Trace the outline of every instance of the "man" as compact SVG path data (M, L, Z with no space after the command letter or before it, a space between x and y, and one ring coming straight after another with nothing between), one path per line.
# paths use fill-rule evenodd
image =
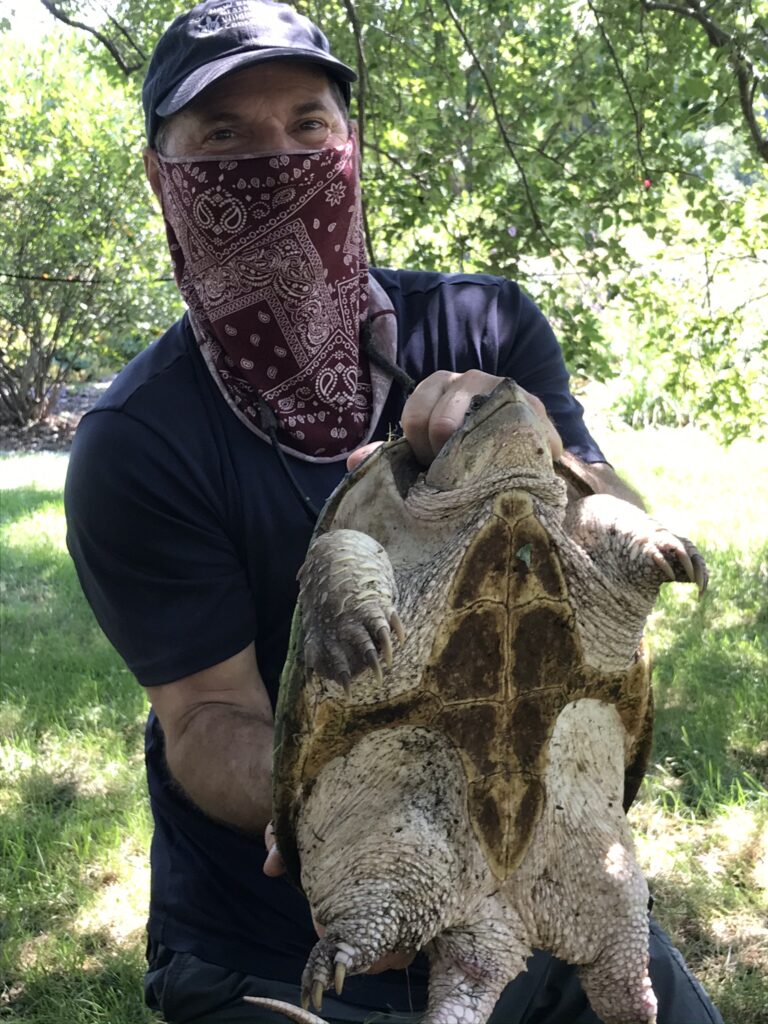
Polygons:
M272 715L296 592L296 576L310 538L314 513L351 465L400 423L418 458L427 465L463 418L471 398L510 375L530 392L530 403L545 420L548 412L553 456L565 447L583 460L594 489L634 497L615 475L585 428L554 336L538 309L510 282L488 277L367 270L360 226L356 149L346 114L354 73L331 55L323 33L290 8L267 0L207 0L173 22L156 47L143 90L149 146L144 155L149 181L162 206L176 276L190 312L127 367L81 426L74 444L66 494L70 547L82 584L100 623L149 695L151 707L145 754L155 827L146 991L148 1003L172 1022L267 1021L269 1015L242 1002L243 995L265 995L297 1001L299 974L316 935L306 901L280 876L280 858L273 849L266 869L263 834L271 815ZM595 1022L571 968L539 953L499 1002L493 1021ZM346 984L344 998L325 998L328 1019L361 1021L425 1006L426 964L390 958ZM664 936L654 931L652 974L666 1024L721 1021ZM411 377L420 383L407 399L402 385Z

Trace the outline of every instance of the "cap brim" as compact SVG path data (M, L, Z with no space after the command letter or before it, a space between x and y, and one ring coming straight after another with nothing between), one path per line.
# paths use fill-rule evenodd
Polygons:
M219 79L236 70L265 62L284 59L297 60L315 64L326 68L330 75L344 83L351 83L357 81L357 75L352 69L330 56L324 57L315 51L284 47L272 47L225 56L202 66L192 73L169 93L154 110L157 116L166 117L178 112L188 105L207 88Z

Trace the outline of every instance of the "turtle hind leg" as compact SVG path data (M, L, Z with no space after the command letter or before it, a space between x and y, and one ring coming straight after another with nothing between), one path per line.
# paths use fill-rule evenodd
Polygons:
M584 698L567 705L560 714L553 733L545 782L548 800L515 883L521 888L528 882L532 897L531 911L536 931L534 943L579 968L584 990L596 1014L607 1024L651 1024L655 1019L655 1000L648 976L649 928L647 914L648 888L635 857L631 834L622 808L625 732L616 708L597 699Z
M644 945L635 938L636 932L628 937L617 928L607 939L606 946L594 963L579 966L579 974L582 986L592 1008L604 1024L656 1024L657 1002L647 970L647 940Z
M373 893L366 910L355 919L338 919L324 931L323 936L312 949L303 972L301 982L301 1005L307 1009L311 1004L317 1011L321 1010L324 990L333 987L340 996L347 976L365 972L376 962L393 953L406 952L400 936L403 930L402 915L392 904L397 902L396 897L384 902ZM407 950L412 956L418 947Z
M437 937L426 949L430 962L429 999L427 1011L421 1024L486 1024L505 986L525 969L526 960L532 951L526 944L513 936L510 927L500 926L501 922L495 922L492 928L452 929Z

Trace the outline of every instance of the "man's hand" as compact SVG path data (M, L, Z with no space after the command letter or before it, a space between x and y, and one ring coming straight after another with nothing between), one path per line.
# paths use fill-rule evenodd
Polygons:
M406 401L401 419L404 434L419 461L425 466L429 465L447 440L462 424L473 396L480 394L488 394L504 379L476 369L463 372L437 371L420 383ZM563 449L562 442L554 426L548 418L543 403L535 396L521 389L528 404L546 426L553 459L559 458ZM376 442L364 446L351 453L347 461L348 470L352 470L382 442Z
M285 866L278 849L272 821L265 828L264 840L268 853L263 869L265 874L270 877L278 877L285 873ZM399 970L408 967L415 958L415 954L392 953L383 957L372 965L365 973L370 974L377 974L387 970ZM319 937L323 937L325 930L323 926L316 921L313 914L313 924Z

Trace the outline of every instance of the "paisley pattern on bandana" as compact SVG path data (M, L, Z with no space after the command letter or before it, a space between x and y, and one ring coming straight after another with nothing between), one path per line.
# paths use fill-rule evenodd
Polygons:
M234 158L160 158L163 209L176 280L191 313L193 325L207 363L223 393L241 420L256 429L262 425L255 395L260 394L277 417L281 444L306 456L334 457L354 449L366 436L371 415L370 369L359 348L360 327L368 312L368 277L361 219L354 136L343 148L306 153Z

